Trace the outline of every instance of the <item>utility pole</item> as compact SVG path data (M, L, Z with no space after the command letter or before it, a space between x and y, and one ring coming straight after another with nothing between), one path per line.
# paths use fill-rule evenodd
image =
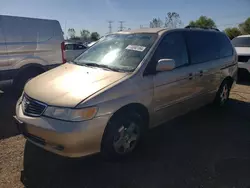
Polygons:
M65 20L65 24L64 33L64 37L66 37L67 33L67 20Z
M143 25L140 25L140 28L143 28Z
M120 24L119 31L123 31L123 30L125 27L124 28L123 23L126 21L119 21Z
M109 25L108 27L109 29L109 34L112 33L112 25L113 21L108 21Z

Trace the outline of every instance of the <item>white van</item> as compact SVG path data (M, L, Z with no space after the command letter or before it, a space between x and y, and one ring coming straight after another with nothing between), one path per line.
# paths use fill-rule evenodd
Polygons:
M246 72L249 77L250 69L250 35L242 35L237 37L232 40L232 43L234 46L238 55L238 61L239 71L244 74Z
M59 22L55 20L51 20L28 18L21 17L0 15L0 90L4 90L8 86L13 85L17 93L21 92L26 82L31 78L65 62L63 50L64 50L64 42L63 33Z

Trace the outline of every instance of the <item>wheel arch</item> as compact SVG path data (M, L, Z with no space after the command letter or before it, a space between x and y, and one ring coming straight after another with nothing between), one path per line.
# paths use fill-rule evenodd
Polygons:
M117 110L115 112L111 117L108 122L109 122L116 116L127 111L133 110L134 111L140 114L145 122L146 127L144 128L148 128L149 126L149 124L150 118L148 109L142 104L140 103L132 103L128 104L124 106L123 106Z
M221 86L223 82L224 83L226 81L228 81L230 85L230 89L232 86L234 81L233 77L229 76L228 76L225 78L224 79L221 84Z
M14 84L17 83L17 82L22 75L26 72L31 71L37 71L38 73L42 73L46 71L45 67L39 64L35 63L30 63L32 64L28 64L23 66L19 68L18 72L17 72L14 80Z

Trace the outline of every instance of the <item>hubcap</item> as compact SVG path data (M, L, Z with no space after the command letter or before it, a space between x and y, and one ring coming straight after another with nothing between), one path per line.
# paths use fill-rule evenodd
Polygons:
M135 147L137 143L139 136L139 127L133 122L131 122L127 128L124 125L120 127L118 131L118 135L114 140L114 147L116 152L120 154L124 154L132 151Z
M227 84L225 84L222 89L222 91L220 95L221 100L221 104L224 104L225 102L228 98L228 94L229 90L227 86Z

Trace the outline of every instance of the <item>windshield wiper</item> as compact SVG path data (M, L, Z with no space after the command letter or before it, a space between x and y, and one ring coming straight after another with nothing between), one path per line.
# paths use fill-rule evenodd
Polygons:
M85 63L81 64L81 65L93 67L103 68L103 69L119 72L126 72L124 70L117 68L108 66L108 65L93 63Z

